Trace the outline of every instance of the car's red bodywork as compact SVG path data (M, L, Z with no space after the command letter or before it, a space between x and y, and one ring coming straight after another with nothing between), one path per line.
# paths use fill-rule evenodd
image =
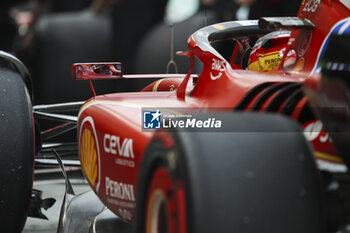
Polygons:
M154 131L145 131L142 127L142 115L143 108L163 109L172 108L195 109L202 111L219 108L223 111L251 111L284 113L301 122L304 129L309 129L320 125L316 119L301 119L302 112L307 108L307 98L301 94L301 83L317 71L320 54L331 31L341 22L350 23L350 13L349 4L347 5L338 0L331 1L304 0L300 9L298 17L314 23L315 27L291 27L292 32L278 73L272 74L260 73L244 70L233 69L230 64L210 46L208 36L212 33L238 26L249 26L256 25L258 21L228 22L209 26L196 32L189 38L188 43L190 52L186 54L192 60L195 55L204 65L203 72L197 78L184 75L180 78L165 79L145 88L144 92L115 94L96 96L87 101L80 110L78 118L78 133L81 164L89 183L105 205L124 220L130 222L134 221L136 194L139 167L148 144L154 135ZM340 163L341 159L335 155L335 151L324 130L310 131L309 138L312 142L317 158L331 162ZM197 80L193 86L193 78ZM283 63L288 61L288 67Z

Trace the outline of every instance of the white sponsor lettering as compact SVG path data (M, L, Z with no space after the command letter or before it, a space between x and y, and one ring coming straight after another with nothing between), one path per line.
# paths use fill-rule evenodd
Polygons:
M217 74L219 75L213 76L211 72L210 71L210 76L212 80L214 80L219 79L222 75L222 73Z
M312 141L316 139L320 134L323 127L323 125L320 121L316 121L316 122L309 124L304 130L304 134L306 138L308 141Z
M320 138L320 142L322 143L326 143L330 138L328 133L326 133L326 134L322 136L321 134Z
M327 133L322 134L323 130L323 125L321 121L316 121L306 126L304 130L304 135L308 141L312 142L313 141L318 138L321 143L325 143L329 140L330 140L329 134Z
M124 184L124 183L111 180L109 177L106 177L105 180L105 185L106 195L109 196L123 200L130 201L135 201L134 190L134 186L130 184Z
M104 136L104 149L106 153L110 153L115 155L117 154L120 156L127 158L134 158L133 145L133 140L128 138L125 138L121 144L120 137L114 135L106 134Z
M224 61L213 58L212 61L212 67L211 65L212 70L218 71L222 71L221 72L225 70L225 63Z
M320 4L320 0L308 0L303 9L303 11L308 12L315 12Z
M135 162L133 160L118 158L116 158L115 161L115 163L120 165L129 167L134 168L135 166Z
M125 208L135 208L135 203L126 201L123 201L111 198L107 198L107 202L113 205L115 205Z
M210 74L210 78L213 80L219 79L222 75L223 74L221 72L225 71L226 68L225 63L226 65L225 61L220 60L213 58L212 61L212 65L211 67L212 71L219 71L219 73L217 75L213 75L211 71Z

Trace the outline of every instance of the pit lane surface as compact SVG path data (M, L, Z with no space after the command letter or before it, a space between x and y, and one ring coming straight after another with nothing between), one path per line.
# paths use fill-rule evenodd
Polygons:
M34 181L34 189L37 189L43 191L42 198L55 198L56 202L51 208L46 211L42 210L43 214L47 216L49 220L38 219L29 217L26 222L25 227L22 233L56 233L57 229L60 212L65 190L65 183L64 179L58 178L60 179L55 179ZM70 180L77 195L78 194L90 190L89 186L86 181L84 177L79 177Z

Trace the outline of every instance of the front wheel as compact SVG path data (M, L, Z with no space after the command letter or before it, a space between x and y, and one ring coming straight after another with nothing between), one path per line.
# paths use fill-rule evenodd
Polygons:
M0 156L1 160L0 165L0 212L1 232L21 232L25 223L27 217L31 196L33 177L34 151L34 139L33 120L31 103L29 95L25 85L19 74L7 68L0 68Z
M290 120L276 115L248 114L218 114L214 115L203 115L196 117L222 119L225 132L185 132L181 131L173 132L162 131L157 133L145 152L139 175L137 198L136 231L148 233L191 233L234 232L244 233L253 232L273 232L298 233L323 232L324 228L324 214L322 194L319 174L311 151L298 125Z

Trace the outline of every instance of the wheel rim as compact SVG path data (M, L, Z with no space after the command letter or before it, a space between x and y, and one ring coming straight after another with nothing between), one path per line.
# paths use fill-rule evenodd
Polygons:
M163 167L158 167L153 174L148 190L146 203L145 230L146 233L186 233L186 221L185 201L183 187L180 182L174 183L172 178L168 171Z

